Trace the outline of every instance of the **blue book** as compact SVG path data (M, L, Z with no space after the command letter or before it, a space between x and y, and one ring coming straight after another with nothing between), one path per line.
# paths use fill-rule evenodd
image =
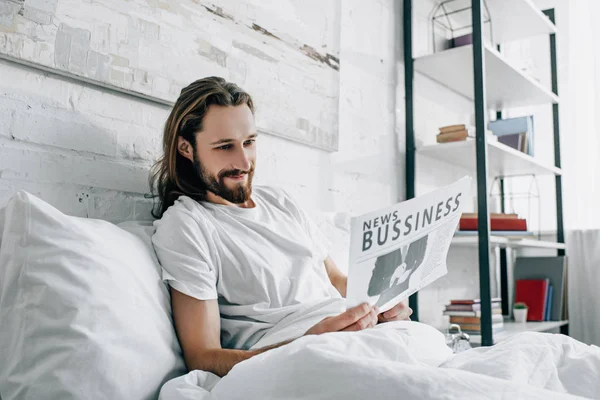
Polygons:
M492 131L497 136L500 138L506 135L525 134L527 142L527 154L533 156L533 139L534 135L533 116L522 117L496 120L488 123L488 129Z
M553 286L550 284L548 287L546 304L544 321L550 321L551 319L552 300L553 298Z

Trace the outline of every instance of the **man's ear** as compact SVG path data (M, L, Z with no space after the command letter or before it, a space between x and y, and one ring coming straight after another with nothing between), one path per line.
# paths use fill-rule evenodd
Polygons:
M178 138L178 142L177 146L179 154L193 162L194 160L193 148L191 144L187 140L180 136Z

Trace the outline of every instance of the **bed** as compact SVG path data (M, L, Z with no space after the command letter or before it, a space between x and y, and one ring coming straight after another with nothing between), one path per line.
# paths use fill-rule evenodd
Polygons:
M357 333L335 333L303 337L289 344L240 363L223 379L203 371L187 372L172 323L168 291L160 276L160 269L150 242L152 223L127 223L116 225L103 221L68 216L29 193L19 191L0 214L0 397L4 400L29 399L159 399L166 400L199 399L414 399L541 399L600 398L600 349L561 335L533 333L517 335L493 347L473 349L456 355L445 345L444 335L429 326L415 322L390 323Z

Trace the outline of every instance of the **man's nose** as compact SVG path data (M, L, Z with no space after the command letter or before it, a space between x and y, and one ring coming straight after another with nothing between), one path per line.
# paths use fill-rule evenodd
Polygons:
M242 148L237 152L233 167L236 169L244 171L249 171L251 167L251 163L250 154L245 150L247 149Z

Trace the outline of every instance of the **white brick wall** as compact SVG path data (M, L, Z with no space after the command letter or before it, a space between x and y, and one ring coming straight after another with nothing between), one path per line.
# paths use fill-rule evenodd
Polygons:
M148 218L150 203L142 196L147 190L148 168L159 155L163 124L169 112L168 107L5 61L0 60L0 207L16 190L25 189L71 214L117 221ZM343 0L341 8L340 57L339 152L330 153L266 134L260 136L256 183L281 186L291 191L307 209L361 213L404 199L404 101L402 48L401 1L387 0L368 1ZM443 306L451 297L476 297L479 291L476 250L458 248L451 250L449 257L449 274L421 292L420 301L421 320L440 326ZM471 121L471 104L423 77L416 76L416 126L417 142L434 143L436 129L441 125ZM418 159L418 194L451 182L467 172L444 164ZM413 1L415 8L414 54L426 53L431 43L427 18L433 6L431 0ZM144 35L156 35L155 25L136 26ZM110 26L77 27L92 32L106 32ZM97 74L106 74L101 56L97 61ZM97 51L106 51L105 44L94 42ZM143 73L139 71L133 82L143 82ZM246 57L244 63L261 63L252 57ZM123 36L123 31L110 32L115 37ZM175 34L161 28L160 35ZM170 91L169 82L165 80L164 91ZM253 10L244 10L251 19ZM177 25L177 20L170 20L169 25ZM195 69L190 64L181 68ZM176 14L164 14L174 19ZM152 84L161 86L155 78Z
M148 218L149 202L142 197L147 190L148 168L159 155L163 123L169 112L167 107L5 61L0 62L0 206L18 189L28 190L71 214L115 221ZM340 96L340 151L329 153L269 135L260 137L256 183L282 186L294 193L307 208L322 211L343 211L359 213L390 204L404 197L404 122L401 14L401 2L386 0L368 2L343 0L341 9ZM417 133L422 141L431 140L430 128L448 112L434 102L419 96L418 107L430 113L426 127L417 122ZM431 309L431 317L439 314L439 307L427 305L440 300L435 296L422 296L422 307ZM416 2L425 16L430 6L425 2ZM88 27L77 27L91 31L108 29L100 26ZM435 179L429 181L429 189L438 185ZM102 73L102 60L98 60L98 73ZM250 57L245 63L255 62Z

